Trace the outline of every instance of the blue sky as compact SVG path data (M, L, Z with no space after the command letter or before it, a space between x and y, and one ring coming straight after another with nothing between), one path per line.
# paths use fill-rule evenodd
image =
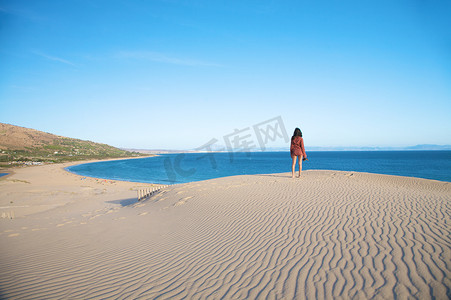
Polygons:
M120 147L189 149L198 147L215 138L224 146L223 136L279 116L283 119L289 137L295 127L301 127L307 146L403 146L421 144L451 144L451 1L145 1L46 1L0 0L0 122L32 128L61 135L105 143ZM286 146L284 139L277 139L269 146Z

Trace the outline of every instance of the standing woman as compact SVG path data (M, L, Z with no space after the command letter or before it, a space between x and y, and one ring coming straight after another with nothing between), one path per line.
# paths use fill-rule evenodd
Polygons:
M301 130L298 128L296 128L291 139L290 153L292 158L292 178L294 178L296 160L298 157L299 172L299 176L297 177L300 177L302 169L302 161L307 159L307 156L305 152L304 144Z

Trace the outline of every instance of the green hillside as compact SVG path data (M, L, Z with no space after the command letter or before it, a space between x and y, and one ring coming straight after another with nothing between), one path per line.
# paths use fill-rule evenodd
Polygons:
M0 123L0 167L11 167L19 165L29 165L45 163L55 163L93 159L106 159L137 156L147 156L143 154L123 150L104 144L59 136L44 132L12 125Z

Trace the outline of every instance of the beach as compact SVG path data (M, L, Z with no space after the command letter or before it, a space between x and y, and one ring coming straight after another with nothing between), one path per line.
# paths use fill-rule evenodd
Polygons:
M312 170L304 171L300 178L291 179L291 173L234 176L168 186L160 189L145 200L137 202L137 190L161 187L153 184L115 181L78 176L64 170L69 164L57 164L16 169L12 175L0 178L0 244L0 298L13 299L249 299L393 299L449 299L451 292L451 183L415 178L342 171Z

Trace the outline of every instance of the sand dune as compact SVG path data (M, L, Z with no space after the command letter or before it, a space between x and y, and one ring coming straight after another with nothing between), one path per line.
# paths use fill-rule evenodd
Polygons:
M20 299L55 298L85 299L89 298L170 299L296 299L365 298L388 299L394 298L447 299L451 296L451 247L450 228L451 184L445 182L372 174L329 171L304 171L301 178L292 179L290 173L231 177L171 186L161 190L145 201L133 203L132 198L138 185L133 183L104 184L92 181L90 188L75 175L66 173L62 191L72 191L75 195L49 195L50 183L47 188L36 184L32 199L46 198L49 203L57 199L68 203L38 213L22 215L12 220L0 219L1 261L0 289L2 298ZM28 180L33 187L33 176L21 173L0 182L0 201L17 196L10 188L14 179ZM39 172L44 167L36 167L33 172ZM103 193L95 194L96 187Z

